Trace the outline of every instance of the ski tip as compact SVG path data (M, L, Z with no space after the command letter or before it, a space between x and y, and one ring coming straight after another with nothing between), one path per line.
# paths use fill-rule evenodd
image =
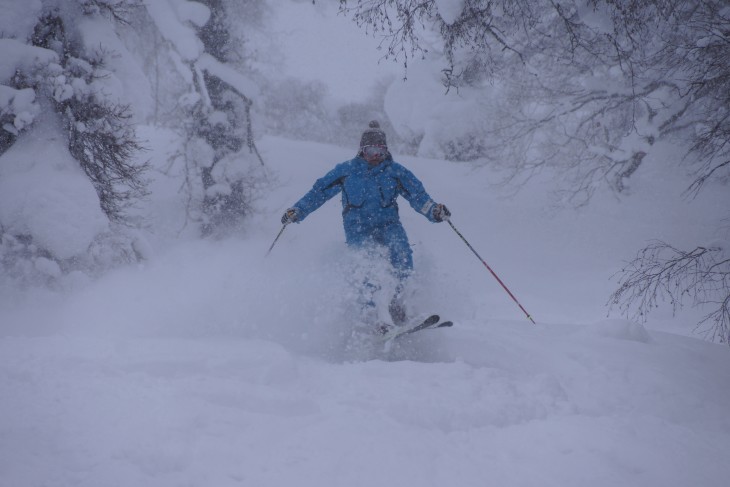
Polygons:
M436 326L439 328L444 327L452 327L454 323L451 321L446 321L444 322L440 323Z
M440 321L440 316L436 314L435 314L428 316L423 322L423 323L427 323L431 325L434 324L438 323L439 319Z

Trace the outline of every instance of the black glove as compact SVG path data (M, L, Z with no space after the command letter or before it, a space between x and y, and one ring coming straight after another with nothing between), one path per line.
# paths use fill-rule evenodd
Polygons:
M437 222L442 222L450 219L451 214L445 205L441 204L436 204L433 209L432 212L433 219Z
M281 223L285 225L299 221L300 217L299 214L299 210L296 208L288 208L281 218Z

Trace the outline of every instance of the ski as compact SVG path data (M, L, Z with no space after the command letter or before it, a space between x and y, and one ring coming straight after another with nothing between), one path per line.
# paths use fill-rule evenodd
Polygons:
M449 327L454 325L451 321L446 321L439 323L440 319L439 315L434 314L419 322L409 325L393 328L382 335L382 340L386 342L402 335L414 333L422 330L443 327Z
M412 333L423 330L449 327L453 326L453 321L446 321L438 323L427 326L420 326L413 329L407 330L397 336Z

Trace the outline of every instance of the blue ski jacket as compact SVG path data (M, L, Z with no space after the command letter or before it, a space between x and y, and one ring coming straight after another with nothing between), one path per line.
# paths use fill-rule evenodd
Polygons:
M406 233L400 222L397 197L402 196L407 200L412 208L434 223L433 212L435 204L421 183L413 173L390 158L374 166L360 157L339 164L323 177L316 181L311 190L294 205L298 212L299 222L337 194L342 193L342 215L347 245L358 246L375 243L389 248L391 263L401 277L405 277L413 269L412 254Z

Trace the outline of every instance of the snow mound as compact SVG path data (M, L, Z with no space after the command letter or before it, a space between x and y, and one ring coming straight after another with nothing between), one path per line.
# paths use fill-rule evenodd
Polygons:
M31 135L25 134L9 149L2 155L0 167L0 223L8 234L31 235L35 243L63 260L84 253L96 236L108 229L108 221L101 209L96 191L62 141L65 140L49 124Z
M3 2L2 8L3 26L3 37L11 39L24 39L32 34L34 26L42 10L43 6L40 0L28 0L21 2L17 1L13 2ZM8 55L8 51L3 51L3 60Z
M606 319L598 322L590 326L591 330L598 335L617 339L633 341L644 343L648 343L652 340L644 326L638 323L623 319Z
M4 52L0 60L0 81L4 82L8 80L15 74L18 69L25 71L29 71L35 67L55 62L58 60L58 55L52 50L27 45L12 39L0 39L0 51Z

